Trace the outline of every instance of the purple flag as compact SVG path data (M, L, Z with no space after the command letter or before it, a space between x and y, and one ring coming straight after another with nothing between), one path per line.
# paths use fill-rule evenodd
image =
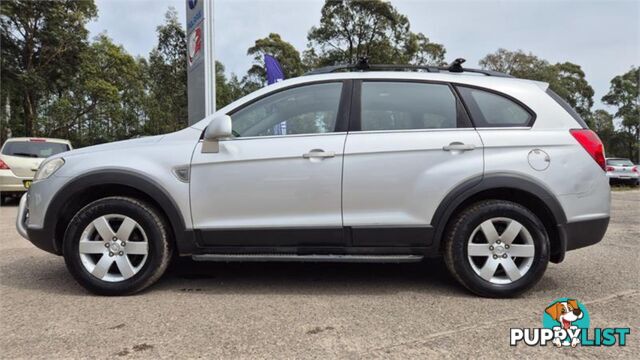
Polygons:
M266 73L267 81L268 85L284 80L284 75L280 65L276 59L273 56L265 54L264 58Z
M273 56L265 54L264 57L267 81L268 85L284 80L284 75L281 67L279 63ZM287 131L286 120L273 126L272 130L274 135L286 135Z

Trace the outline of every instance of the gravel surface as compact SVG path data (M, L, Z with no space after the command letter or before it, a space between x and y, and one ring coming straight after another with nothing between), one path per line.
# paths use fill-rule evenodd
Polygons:
M180 261L152 288L137 296L110 298L90 295L79 286L66 271L63 259L39 250L18 235L14 227L16 206L0 207L0 358L368 358L455 358L612 357L637 358L640 350L640 284L638 276L640 268L640 190L613 192L612 219L605 239L598 245L570 252L563 264L551 264L541 282L521 298L504 300L478 298L468 293L449 276L441 260L420 264L221 264ZM631 327L626 347L569 348L509 346L509 328L514 327L540 327L544 308L557 297L573 297L584 303L590 314L592 327Z

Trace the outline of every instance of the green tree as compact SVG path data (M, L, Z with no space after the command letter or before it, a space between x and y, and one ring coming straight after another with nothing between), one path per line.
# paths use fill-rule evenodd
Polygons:
M412 34L412 44L414 44L416 50L411 59L410 63L417 65L421 65L442 66L446 65L445 59L446 50L444 45L432 42L422 33L415 34Z
M608 154L616 152L615 144L614 144L613 140L616 134L615 128L612 115L606 111L601 109L598 109L593 112L589 118L589 125L592 130L596 132L602 141L604 145L605 149Z
M143 115L144 80L141 62L130 55L120 46L116 45L104 34L100 34L91 45L80 54L80 64L78 74L69 81L67 91L51 96L43 107L45 115L41 121L40 133L46 136L69 138L78 146L123 139L140 134L140 120Z
M562 97L571 105L572 105L581 116L586 119L590 116L593 103L594 90L587 81L584 73L579 65L568 62L554 64L551 66L550 75L550 86L558 95Z
M28 137L34 134L41 104L48 98L49 94L58 92L66 88L80 65L80 55L87 45L87 36L86 23L98 14L93 0L73 1L42 1L14 0L0 2L0 20L1 34L0 38L1 58L1 71L3 75L3 86L8 86L13 92L11 96L18 97L21 104L21 116L23 120L20 132Z
M616 107L615 117L621 120L622 131L625 135L621 136L626 146L625 154L637 164L640 159L640 68L634 67L624 74L614 77L611 81L611 86L609 91L602 99L603 102Z
M215 85L216 89L215 93L216 97L216 109L221 108L230 103L234 100L232 97L231 93L225 73L225 67L221 62L217 61L215 63Z
M495 53L489 54L478 62L482 68L506 73L519 78L548 82L551 89L568 102L585 119L590 116L593 103L594 89L588 84L584 73L579 65L568 62L553 64L530 53L526 53L522 50L512 51L504 49L498 49Z
M384 64L398 64L415 63L435 65L442 63L445 51L442 45L431 43L427 37L422 34L415 34L410 31L410 24L408 18L400 13L389 2L380 0L326 0L321 12L320 25L312 27L308 34L308 48L305 54L305 62L312 67L329 65L341 63L356 63L360 57L368 57L371 63Z
M276 58L281 66L286 79L299 76L305 72L305 68L303 64L299 53L293 45L283 40L279 34L274 33L270 33L268 37L256 40L253 46L247 50L247 55L252 56L254 60L254 65L249 69L248 74L263 82L266 82L266 72L264 64L264 55L268 54Z
M187 103L187 88L186 49L186 34L177 17L177 11L171 7L165 14L165 23L157 27L158 41L156 47L150 52L147 70L149 96L146 106L146 114L145 133L150 134L156 134L165 133L177 130L186 126L188 122Z
M501 72L520 78L527 78L540 79L547 77L546 70L549 66L548 62L539 58L531 53L526 53L521 50L515 51L511 51L501 48L494 53L489 54L479 61L479 64L482 68Z

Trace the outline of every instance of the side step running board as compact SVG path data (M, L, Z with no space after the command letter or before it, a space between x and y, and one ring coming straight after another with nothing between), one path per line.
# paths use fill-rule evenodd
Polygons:
M394 263L417 262L422 260L424 256L418 255L306 255L284 254L204 254L200 255L192 255L192 259L196 261L234 262L340 262L363 263Z

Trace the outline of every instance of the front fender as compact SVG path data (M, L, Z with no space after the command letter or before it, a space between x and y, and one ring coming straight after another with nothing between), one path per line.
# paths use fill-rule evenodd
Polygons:
M66 183L62 188L58 190L50 202L45 215L42 229L37 230L42 236L57 237L53 242L53 252L60 254L63 231L61 221L64 214L70 219L74 214L68 214L69 210L74 208L74 200L89 195L87 192L96 191L112 186L122 186L131 188L145 195L155 203L159 210L163 212L170 224L174 238L180 252L188 251L193 244L193 233L185 220L184 214L168 190L156 181L145 175L124 169L109 169L93 171L74 178ZM33 233L37 229L29 229L29 237L31 238ZM33 236L41 236L38 234L33 234ZM186 209L187 215L190 210Z

